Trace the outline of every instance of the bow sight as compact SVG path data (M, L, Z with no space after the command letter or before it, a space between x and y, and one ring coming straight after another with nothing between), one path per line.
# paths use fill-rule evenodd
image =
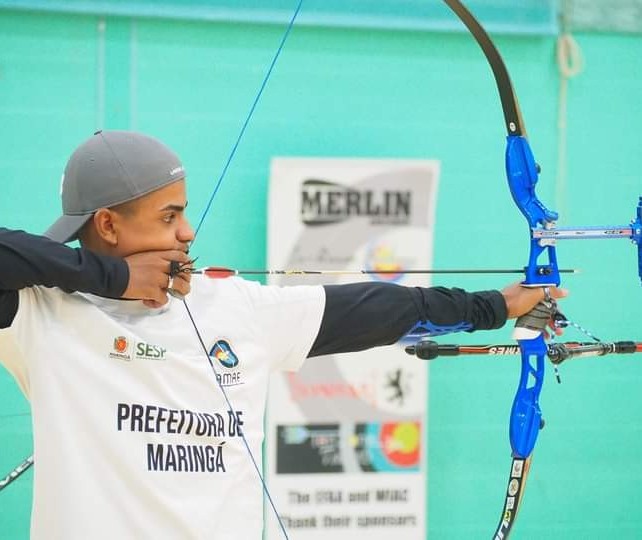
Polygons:
M638 198L637 215L628 226L594 226L572 227L555 227L555 219L550 221L541 216L534 220L530 214L525 209L529 208L528 194L520 193L518 189L519 196L525 197L523 205L519 203L513 190L513 184L509 181L513 197L523 213L527 218L531 227L531 253L535 254L533 263L537 273L550 270L554 276L555 270L549 265L536 265L537 258L542 251L550 249L549 245L554 246L557 240L576 239L574 240L627 238L638 247L638 274L642 282L642 197ZM549 211L542 205L543 209L550 215L556 215ZM559 284L559 276L555 284ZM537 275L531 279L538 279Z

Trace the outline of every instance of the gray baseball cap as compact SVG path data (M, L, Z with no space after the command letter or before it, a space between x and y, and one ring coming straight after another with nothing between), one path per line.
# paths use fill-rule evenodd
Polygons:
M99 208L107 208L130 201L184 178L185 171L177 155L160 141L140 133L124 131L99 131L78 147L71 156L65 168L61 185L63 215L43 234L51 239L61 242L66 242L76 239L78 231Z

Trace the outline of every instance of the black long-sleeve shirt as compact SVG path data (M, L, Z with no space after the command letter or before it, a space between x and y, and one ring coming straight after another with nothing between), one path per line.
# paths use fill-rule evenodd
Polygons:
M420 321L429 321L435 325L449 326L465 322L470 324L471 331L503 327L507 316L505 301L499 291L485 291L470 293L460 289L408 287L382 283L356 283L352 284L325 286L326 303L320 330L308 356L356 351L396 342ZM0 228L0 329L10 326L18 310L20 289L37 285L59 288L67 292L79 291L112 298L120 298L126 289L129 281L129 268L124 259L97 254L84 248L71 248L41 236Z

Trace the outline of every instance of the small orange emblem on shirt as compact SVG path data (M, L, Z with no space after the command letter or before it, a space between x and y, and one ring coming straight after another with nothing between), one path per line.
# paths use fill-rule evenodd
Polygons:
M126 338L122 336L120 336L114 339L114 350L119 353L123 353L127 350L128 346L128 342Z

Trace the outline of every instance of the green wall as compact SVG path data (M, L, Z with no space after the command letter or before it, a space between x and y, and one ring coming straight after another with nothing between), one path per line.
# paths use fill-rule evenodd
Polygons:
M294 30L199 239L196 250L204 263L261 268L265 263L266 185L271 156L300 156L434 158L442 161L435 258L438 267L516 267L526 263L527 230L506 189L503 168L503 121L491 73L480 51L467 34L310 28ZM76 145L98 128L134 129L153 134L171 145L183 158L189 174L190 217L196 221L220 171L282 33L282 27L47 14L0 10L0 145L1 159L0 226L41 232L59 215L58 182L67 157ZM642 363L638 357L581 360L562 367L562 386L549 377L540 401L548 424L539 439L515 537L539 539L638 538L642 535L642 514L639 509L642 475ZM431 539L488 538L499 519L510 460L506 425L519 371L517 358L491 358L436 361L430 373L429 535ZM590 34L577 36L587 64L583 73L570 83L568 115L568 186L562 211L564 224L626 224L642 191L642 37ZM642 306L634 249L623 241L565 244L559 247L561 266L583 268L583 274L565 279L573 295L564 304L566 314L606 339L635 339ZM534 149L542 168L540 197L554 204L557 155L557 74L554 37L496 37L513 78ZM31 453L29 407L4 371L0 375L0 475ZM31 473L0 493L0 537L12 539L28 538ZM502 287L500 277L443 279L441 283L473 289ZM501 342L510 339L510 328L489 335L453 337L442 341Z

